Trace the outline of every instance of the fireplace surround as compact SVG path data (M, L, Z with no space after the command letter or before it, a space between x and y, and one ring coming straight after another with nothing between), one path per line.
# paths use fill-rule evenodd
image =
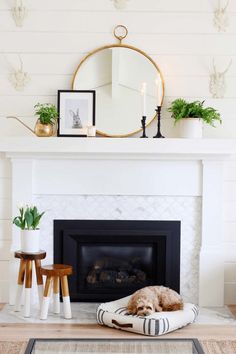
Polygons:
M165 285L179 292L180 288L180 221L108 220L54 220L54 263L72 264L74 272L69 280L71 301L110 301L131 294L136 290L148 285Z
M39 139L36 144L35 138L7 138L1 140L1 152L11 161L12 169L12 216L16 215L18 204L37 203L41 200L42 210L46 210L44 227L42 238L43 246L47 252L47 262L53 262L53 228L52 221L56 219L107 219L108 214L115 219L120 218L120 210L124 215L123 219L151 219L153 215L155 220L181 220L181 290L192 301L202 306L222 306L224 302L224 260L222 231L223 221L223 207L224 163L235 151L235 141L212 139L104 139L89 139L57 138ZM14 251L19 250L19 229L12 227L9 293L9 304L14 304L18 265L14 258ZM123 205L112 206L112 212L100 211L99 199L119 201ZM198 218L196 218L196 209L189 208L189 201L199 200ZM194 242L194 255L188 250L192 248L190 241L195 233L199 241L196 248ZM137 206L134 214L128 209L126 201L135 201ZM81 208L93 199L96 201L93 211ZM149 207L147 211L138 205L139 198L144 203L148 203ZM162 202L156 210L152 205L156 200ZM170 208L162 201L173 201ZM72 199L74 204L68 204ZM80 210L76 209L77 203ZM199 266L195 267L196 262Z

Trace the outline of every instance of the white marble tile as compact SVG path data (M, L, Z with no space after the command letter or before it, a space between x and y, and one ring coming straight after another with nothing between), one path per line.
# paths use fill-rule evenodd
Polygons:
M202 201L200 197L172 196L120 196L80 195L34 195L35 201L40 210L46 210L41 226L41 247L47 251L47 258L43 263L53 263L53 220L58 219L82 219L127 220L176 220L181 221L181 259L180 292L186 302L198 303L198 298L199 256L201 241L201 207Z

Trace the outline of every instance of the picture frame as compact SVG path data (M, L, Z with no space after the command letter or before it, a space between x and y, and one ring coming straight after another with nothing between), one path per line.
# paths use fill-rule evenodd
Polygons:
M86 137L87 133L88 127L95 126L95 114L96 92L95 90L58 90L58 111L59 115L57 136L62 137Z

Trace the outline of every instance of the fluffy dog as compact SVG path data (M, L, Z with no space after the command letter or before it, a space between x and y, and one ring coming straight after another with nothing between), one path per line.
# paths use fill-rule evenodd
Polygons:
M149 316L155 312L168 311L175 311L183 309L183 300L179 294L175 291L163 286L149 286L135 292L130 299L127 308L129 314L141 316Z

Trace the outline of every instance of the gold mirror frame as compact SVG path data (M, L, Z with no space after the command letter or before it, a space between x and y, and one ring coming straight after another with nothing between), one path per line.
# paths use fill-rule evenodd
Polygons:
M147 58L153 65L156 69L157 71L160 75L162 83L162 99L161 104L163 103L164 97L165 88L164 79L160 69L159 68L155 61L146 53L140 49L136 47L129 45L123 44L122 41L128 34L128 29L123 25L117 25L114 30L113 33L114 37L118 39L120 43L116 44L112 44L100 47L90 52L82 59L77 68L73 76L72 83L72 90L75 90L74 85L76 77L81 67L90 57L103 50L113 48L125 48L130 49L137 52ZM119 138L132 136L133 135L142 131L142 130L141 126L140 128L130 133L126 134L117 135L113 134L108 134L104 132L100 131L96 131L98 135L105 137ZM148 126L153 122L156 117L157 114L154 114L153 118L151 118L149 122L147 122L146 126ZM122 36L117 34L118 29L123 29L126 33ZM155 111L155 106L154 109Z

